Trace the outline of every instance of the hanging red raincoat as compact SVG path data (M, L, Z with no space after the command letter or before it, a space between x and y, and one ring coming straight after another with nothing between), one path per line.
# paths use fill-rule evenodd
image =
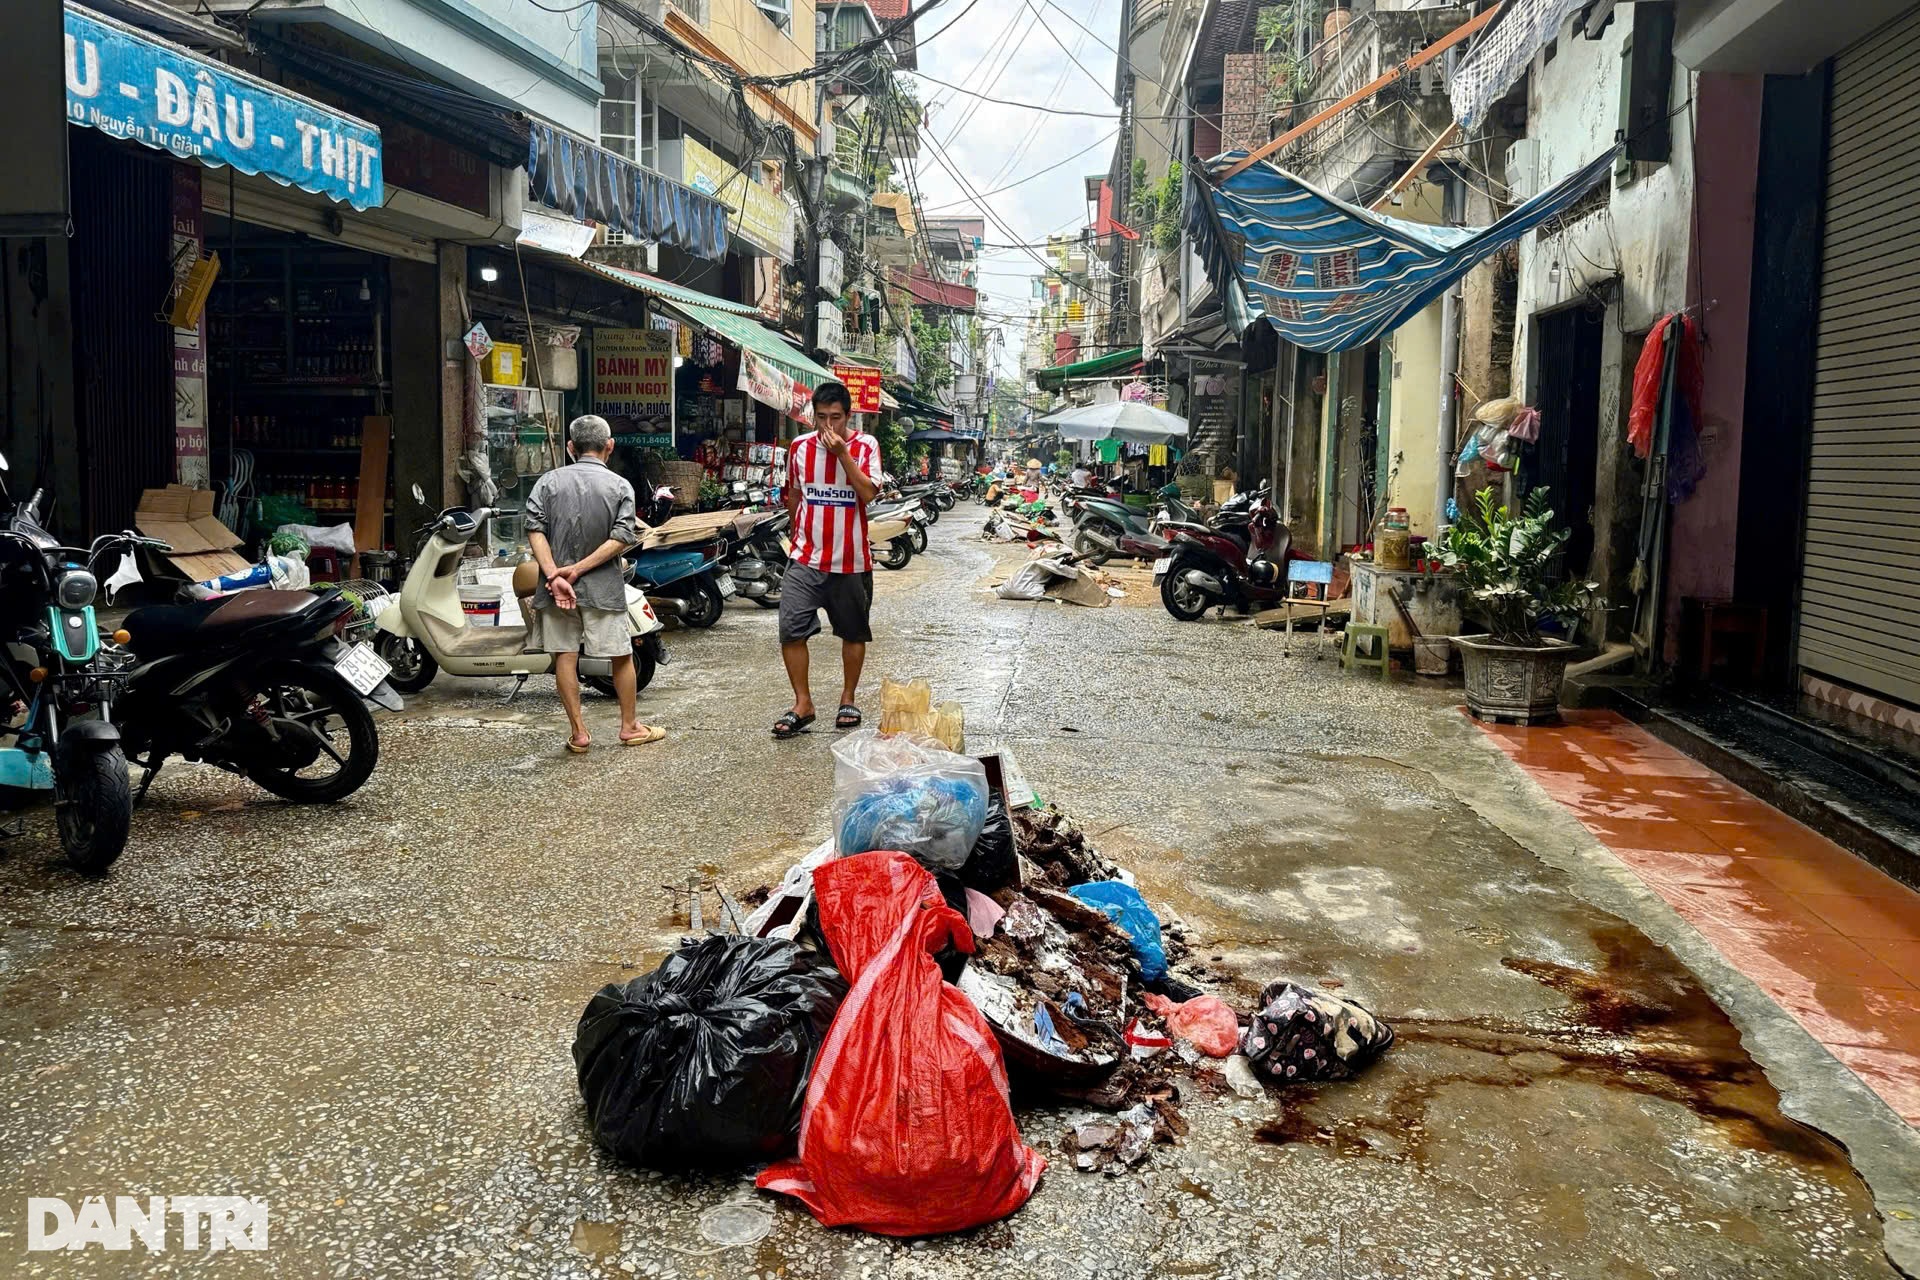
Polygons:
M758 1179L759 1187L799 1197L824 1226L852 1226L885 1235L914 1236L962 1230L1005 1217L1026 1202L1046 1167L1045 1159L1022 1143L1011 1112L1003 1060L991 1029L968 997L943 980L932 956L948 943L971 953L974 941L967 920L944 903L932 875L903 852L871 852L828 862L813 873L820 925L837 965L853 985L822 1045L805 1099L797 1158L771 1166Z

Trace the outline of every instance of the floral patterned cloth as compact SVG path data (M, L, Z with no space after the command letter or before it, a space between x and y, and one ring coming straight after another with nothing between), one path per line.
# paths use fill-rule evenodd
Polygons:
M1278 1082L1337 1080L1349 1078L1381 1054L1392 1042L1395 1035L1389 1026L1360 1005L1284 981L1271 984L1262 992L1261 1007L1242 1036L1241 1049L1258 1071Z

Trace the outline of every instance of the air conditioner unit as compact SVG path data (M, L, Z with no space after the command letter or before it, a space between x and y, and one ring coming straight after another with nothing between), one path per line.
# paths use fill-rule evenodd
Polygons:
M1538 139L1529 138L1516 141L1507 150L1505 160L1505 177L1509 198L1516 203L1526 200L1539 193L1542 187L1542 166L1541 145Z

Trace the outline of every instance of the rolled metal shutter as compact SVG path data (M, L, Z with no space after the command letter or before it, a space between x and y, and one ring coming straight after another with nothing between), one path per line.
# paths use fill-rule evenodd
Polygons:
M278 230L301 233L317 239L391 257L429 263L438 262L438 247L434 241L380 224L378 210L361 213L296 190L285 188L260 177L236 176L231 189L233 209L229 210L229 175L223 170L208 173L203 182L203 205L207 212ZM217 251L222 247L216 237L210 246Z
M1920 6L1834 59L1822 269L1798 649L1800 666L1906 703L1920 704L1920 167L1911 162L1920 151Z

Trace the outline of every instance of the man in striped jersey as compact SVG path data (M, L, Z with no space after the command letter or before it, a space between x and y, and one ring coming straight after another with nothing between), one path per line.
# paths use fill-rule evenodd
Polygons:
M789 449L783 498L792 517L792 553L783 581L779 610L779 632L783 661L794 692L794 705L772 727L775 738L788 739L806 730L816 718L810 690L808 640L820 630L818 613L824 609L842 648L843 686L835 726L846 730L862 723L855 694L871 632L872 564L868 536L867 506L879 493L873 478L880 468L878 441L853 426L850 393L841 382L821 383L812 394L815 431L798 437Z

